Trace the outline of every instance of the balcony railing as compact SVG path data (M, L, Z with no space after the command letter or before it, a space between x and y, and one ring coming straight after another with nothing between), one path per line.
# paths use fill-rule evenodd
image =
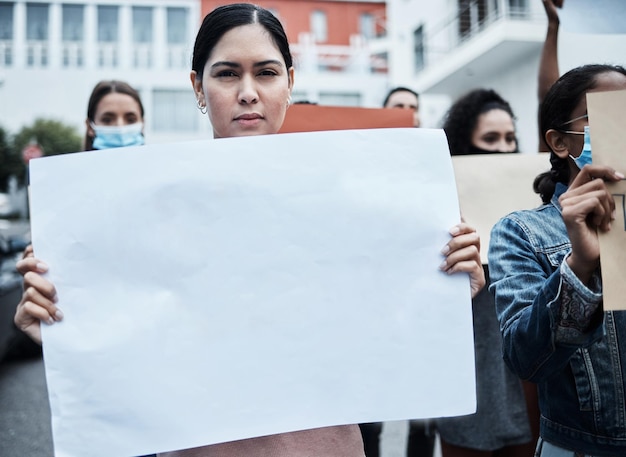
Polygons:
M353 35L350 40L350 45L322 45L315 43L313 36L307 33L301 33L298 42L290 46L298 70L308 73L324 72L353 73L365 74L374 73L387 73L388 67L386 54L371 51L367 42L361 35Z
M422 37L423 41L415 43L415 49L421 49L423 53L419 58L428 66L433 64L446 55L467 42L479 36L495 24L505 20L527 22L535 22L540 19L537 13L533 12L528 2L517 2L510 0L468 0L463 8L459 9L454 15L445 19L439 24L429 30Z
M79 68L84 66L84 45L82 42L66 41L62 43L62 51L63 67L68 68Z
M8 67L12 66L13 62L13 42L10 40L0 40L0 67Z
M28 67L44 67L48 66L48 43L41 41L28 41L26 44L26 63Z

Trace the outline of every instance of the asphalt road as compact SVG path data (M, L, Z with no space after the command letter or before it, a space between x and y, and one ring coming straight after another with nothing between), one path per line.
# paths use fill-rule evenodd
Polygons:
M53 451L49 409L43 363L40 358L19 361L3 362L0 366L0 456L5 457L53 457Z

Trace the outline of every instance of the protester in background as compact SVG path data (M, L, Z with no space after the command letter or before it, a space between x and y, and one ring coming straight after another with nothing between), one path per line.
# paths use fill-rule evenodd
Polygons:
M588 124L586 95L591 92L626 90L626 68L607 65L586 65L567 72L557 81L546 95L540 110L540 127L550 151L551 170L535 178L534 188L545 204L533 210L517 211L501 219L492 230L489 252L491 280L502 335L505 361L520 377L538 383L541 415L541 434L536 455L541 457L608 456L624 455L626 448L626 405L623 398L626 388L626 316L623 311L603 312L598 233L610 231L616 202L605 184L625 179L623 170L616 171L608 166L590 165L592 155Z
M557 8L562 8L564 0L542 0L548 21L547 33L542 50L538 75L538 100L540 105L551 86L556 82L559 77L558 52L558 34L560 22L558 14ZM539 127L539 152L545 152L549 151Z
M443 129L446 133L451 154L459 155L512 152L518 152L518 146L514 121L515 117L509 104L495 91L487 89L477 89L466 94L457 100L448 111L444 119Z
M193 51L191 80L199 109L209 115L215 139L277 133L283 122L294 82L294 69L287 39L281 24L269 11L252 4L242 3L218 7L206 16L199 30ZM354 424L307 430L249 439L162 454L169 457L308 457L312 456L339 457L363 456L363 446L358 427ZM64 318L57 306L56 290L53 285L40 274L48 270L33 256L22 261L21 269L24 273L25 291L15 317L17 326L41 343L40 321L51 324ZM461 222L453 229L454 234L447 246L446 262L443 270L449 273L463 272L469 274L473 295L484 286L483 273L479 266L479 239L473 228Z
M86 130L84 141L83 150L106 149L127 146L136 146L144 144L143 126L144 118L144 110L139 93L126 82L115 80L104 80L97 83L93 89L89 98L87 107ZM30 244L22 255L22 259L33 259L33 248ZM16 339L24 347L30 347L32 340L28 342L21 341L21 337ZM24 275L24 270L18 265L18 269ZM24 334L16 329L16 333Z
M533 455L535 442L532 438L524 389L521 381L504 363L501 353L502 344L493 297L485 288L472 302L474 335L477 399L477 411L473 415L437 419L436 423L440 436L443 457L473 457L486 456L529 457ZM451 155L517 153L518 149L514 114L509 104L496 91L485 89L476 89L463 96L451 106L445 118L443 128L447 136ZM536 388L530 384L528 403L536 403ZM489 272L487 265L483 265L488 282Z
M419 97L417 92L405 87L397 87L390 90L385 98L383 105L384 108L393 108L408 109L413 112L413 123L414 127L420 127L419 106Z
M86 130L83 150L104 149L121 146L132 146L144 144L143 128L144 114L143 106L138 92L126 82L113 80L107 80L98 82L93 89L88 102L86 124ZM22 340L23 335L20 331L14 339L12 350L18 354L23 352L27 355L40 355L41 351L33 351L31 341ZM32 246L28 245L21 257L32 256Z
M144 109L138 92L126 82L111 80L106 80L98 83L94 88L89 99L87 112L86 127L86 133L84 143L84 150L115 148L125 146L138 146L144 144L143 128L144 124Z

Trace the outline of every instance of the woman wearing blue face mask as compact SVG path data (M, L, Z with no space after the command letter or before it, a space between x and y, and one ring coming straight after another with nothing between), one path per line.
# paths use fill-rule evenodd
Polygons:
M610 230L616 204L605 183L623 180L625 170L614 171L611 167L588 164L591 154L587 114L586 93L602 91L626 90L626 68L607 65L586 65L572 70L562 76L547 93L540 110L540 128L550 151L551 170L536 177L534 188L541 195L544 205L533 210L517 211L501 219L492 230L489 251L491 282L490 291L494 293L502 337L505 362L522 378L537 383L541 416L540 438L535 455L542 457L611 456L625 455L626 449L626 313L622 311L603 312L598 233Z
M85 150L104 149L127 146L136 146L144 144L143 126L144 116L144 109L138 92L127 83L120 81L111 80L99 82L93 90L89 100L86 123L87 130L85 140Z

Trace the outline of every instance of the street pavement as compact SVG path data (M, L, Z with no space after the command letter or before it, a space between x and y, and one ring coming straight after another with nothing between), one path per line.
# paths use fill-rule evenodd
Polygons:
M43 363L40 357L27 360L13 361L5 361L0 364L0 457L52 457L53 453L50 417Z
M7 361L0 363L0 457L53 457L52 437L50 423L50 415L43 363L41 357L17 361ZM384 423L381 444L381 457L404 457L408 425L406 421ZM435 457L441 456L438 448L435 453Z

